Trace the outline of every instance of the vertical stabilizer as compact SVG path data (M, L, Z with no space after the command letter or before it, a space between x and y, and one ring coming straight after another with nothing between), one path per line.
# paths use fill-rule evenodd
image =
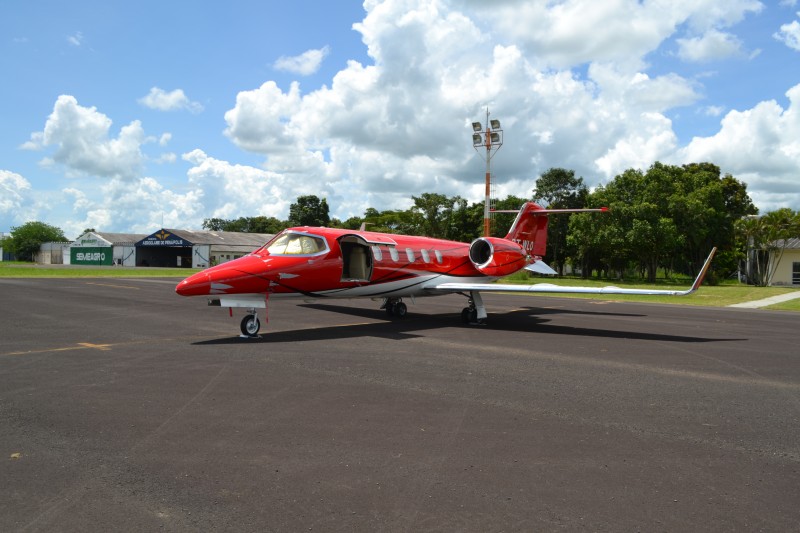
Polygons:
M544 256L546 248L548 218L546 210L532 202L526 202L519 212L506 237L505 238L514 242L522 246L527 253L533 256Z

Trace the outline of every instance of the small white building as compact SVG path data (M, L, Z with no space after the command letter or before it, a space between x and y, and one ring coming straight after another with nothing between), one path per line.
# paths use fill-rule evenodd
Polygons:
M39 264L69 264L69 250L72 243L66 242L49 242L40 244L40 250L36 254L34 258L35 262Z
M800 286L800 238L793 238L786 241L779 241L775 243L779 249L784 248L782 255L777 252L772 253L770 259L770 268L774 268L774 274L772 277L770 285L775 286L784 286L789 285L796 286ZM773 265L774 260L779 262Z

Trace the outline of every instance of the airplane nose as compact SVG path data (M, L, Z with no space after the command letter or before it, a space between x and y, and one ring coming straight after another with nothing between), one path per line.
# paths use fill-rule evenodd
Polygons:
M176 293L182 296L189 296L208 295L210 288L210 277L208 273L204 271L193 275L185 279L178 284L175 289Z

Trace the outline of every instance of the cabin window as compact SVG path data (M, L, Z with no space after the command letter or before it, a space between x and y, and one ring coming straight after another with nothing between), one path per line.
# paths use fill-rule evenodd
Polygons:
M442 253L438 250L434 250L435 258L436 256L436 261L440 264L444 263L443 262L443 258Z
M414 262L415 258L413 250L410 248L406 248L406 250L405 250L407 258L409 262Z
M430 263L430 256L427 250L423 249L421 251L421 255L424 262L426 263Z
M399 261L399 254L396 248L392 247L389 248L389 249L392 260L396 262Z
M374 256L377 261L381 261L382 259L382 252L379 246L372 246L371 248Z

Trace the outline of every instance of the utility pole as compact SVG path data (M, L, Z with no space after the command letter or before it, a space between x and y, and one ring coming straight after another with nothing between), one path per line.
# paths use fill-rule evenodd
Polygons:
M490 114L487 106L486 115L486 123L485 132L483 125L479 122L472 122L473 132L473 146L478 153L482 155L486 162L485 185L484 228L483 235L489 237L491 230L491 159L503 143L503 132L500 125L500 121L495 119L489 119ZM481 151L485 147L485 156Z

